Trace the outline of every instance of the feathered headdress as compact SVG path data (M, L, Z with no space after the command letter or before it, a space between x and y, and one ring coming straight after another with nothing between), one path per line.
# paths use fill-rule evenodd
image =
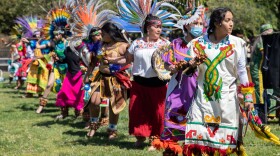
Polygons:
M174 21L172 20L177 20L177 16L181 15L179 10L174 6L167 2L174 2L174 0L166 0L159 2L156 1L158 0L117 0L117 6L120 14L123 20L127 21L141 28L143 33L143 28L144 22L147 16L147 15L151 14L160 18L163 28L163 33L170 29L167 27L171 27L175 25ZM176 11L179 14L174 14L166 10L161 10L162 7L169 8Z
M178 20L176 25L174 26L181 29L183 29L183 26L194 22L195 21L200 17L202 17L204 14L205 9L203 5L200 5L196 7L195 4L196 6L195 0L190 0L192 1L187 1L186 6L185 4L186 11L185 15L184 15Z
M65 3L65 5L68 11L69 10L71 12L79 5L82 3L84 3L88 0L67 0Z
M40 31L44 25L44 21L39 19L35 16L36 17L31 16L29 17L19 17L14 21L19 25L21 25L23 33L23 37L29 38L33 37L33 36L36 31Z
M74 8L72 12L72 16L73 16L70 24L73 35L71 40L79 40L87 38L90 34L91 29L95 27L100 28L113 16L117 14L113 11L109 10L105 10L99 11L100 9L105 3L101 3L101 0L90 0L88 3L84 1L76 2L75 3L76 7Z
M71 34L69 30L68 19L70 18L70 14L67 10L65 6L60 8L55 8L50 11L47 17L48 22L44 28L44 34L46 35L46 39L52 39L54 38L54 34L58 33L63 34L68 36L72 35Z
M22 37L23 35L23 29L21 25L17 24L11 29L11 36L10 34L11 43L7 43L7 45L11 45L10 44L18 42Z

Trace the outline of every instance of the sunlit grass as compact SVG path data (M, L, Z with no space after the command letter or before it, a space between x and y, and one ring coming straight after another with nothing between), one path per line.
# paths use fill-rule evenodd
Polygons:
M85 124L81 119L75 120L73 109L70 109L70 116L61 121L55 122L54 117L60 113L59 109L54 106L55 100L55 95L51 94L49 98L49 102L43 114L36 114L35 111L38 105L39 101L37 97L26 99L21 98L25 90L19 90L19 91L12 89L14 84L10 85L0 83L0 151L1 155L83 155L95 155L99 156L108 155L116 156L133 155L143 155L147 156L156 155L163 155L158 151L148 152L148 145L143 149L135 149L133 145L135 138L128 135L128 112L126 108L121 114L118 126L119 134L118 140L110 141L107 138L106 127L101 128L92 139L87 139L85 135L87 131L83 129ZM249 127L245 141L245 145L248 155L260 156L267 155L267 156L280 155L280 147L263 141L255 137ZM280 136L280 126L275 122L274 124L270 124L272 133L273 132L278 136Z

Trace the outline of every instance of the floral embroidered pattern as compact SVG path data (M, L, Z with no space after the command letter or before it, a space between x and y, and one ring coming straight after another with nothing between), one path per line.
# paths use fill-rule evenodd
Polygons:
M166 41L160 40L157 42L146 42L142 40L136 40L136 48L139 49L155 49L160 47L164 45L166 45L167 42Z

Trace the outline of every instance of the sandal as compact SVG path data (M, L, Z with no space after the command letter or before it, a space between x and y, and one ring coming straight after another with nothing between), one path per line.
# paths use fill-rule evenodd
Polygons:
M36 111L37 114L40 114L45 106L46 106L48 101L47 98L41 97L40 100L39 104L40 102L40 104Z
M150 136L149 139L149 143L151 144L149 148L148 147L148 151L155 151L156 149L152 144L155 139L159 139L159 137L157 136Z
M99 119L100 126L107 126L109 123L109 117L103 117Z
M100 126L98 122L91 122L90 125L90 129L86 136L90 138L94 136L95 133Z
M61 107L61 114L57 116L56 115L56 120L63 119L64 119L69 115L68 112L68 107Z
M161 137L157 136L150 136L149 139L149 143L152 143L155 139L159 139Z
M88 122L90 121L86 122L84 129L89 129L90 127L90 122Z
M148 151L155 151L157 149L155 147L151 145L148 149Z
M138 136L136 136L137 141L134 143L134 146L137 148L143 147L144 143L146 139L146 137Z
M108 139L109 137L109 140L112 140L116 138L117 136L117 130L115 130L107 129L107 131L109 135Z

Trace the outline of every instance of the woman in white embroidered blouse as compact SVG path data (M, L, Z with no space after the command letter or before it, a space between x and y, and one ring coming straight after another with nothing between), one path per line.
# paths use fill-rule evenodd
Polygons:
M194 100L188 114L187 119L185 139L184 155L215 155L229 155L237 151L239 120L239 102L237 96L237 79L239 78L241 85L242 83L241 91L244 95L245 108L252 109L252 93L248 91L251 86L249 83L246 70L245 55L246 48L245 45L245 41L237 37L230 35L233 28L233 12L228 8L216 8L210 16L210 22L207 34L192 40L189 45L190 53L192 57L203 55L208 55L204 63L198 66L191 63L193 67L197 67L198 75L197 79L198 83L197 92Z
M135 136L137 140L134 146L141 146L147 137L159 136L163 130L164 108L164 104L167 87L165 81L160 80L155 72L152 68L151 61L152 56L155 50L161 46L169 43L170 42L160 37L162 30L162 23L160 19L156 16L148 15L145 21L144 27L144 32L145 36L142 38L136 39L129 48L127 58L128 62L133 62L133 66L132 71L134 81L132 82L132 86L130 94L129 117L129 133Z

